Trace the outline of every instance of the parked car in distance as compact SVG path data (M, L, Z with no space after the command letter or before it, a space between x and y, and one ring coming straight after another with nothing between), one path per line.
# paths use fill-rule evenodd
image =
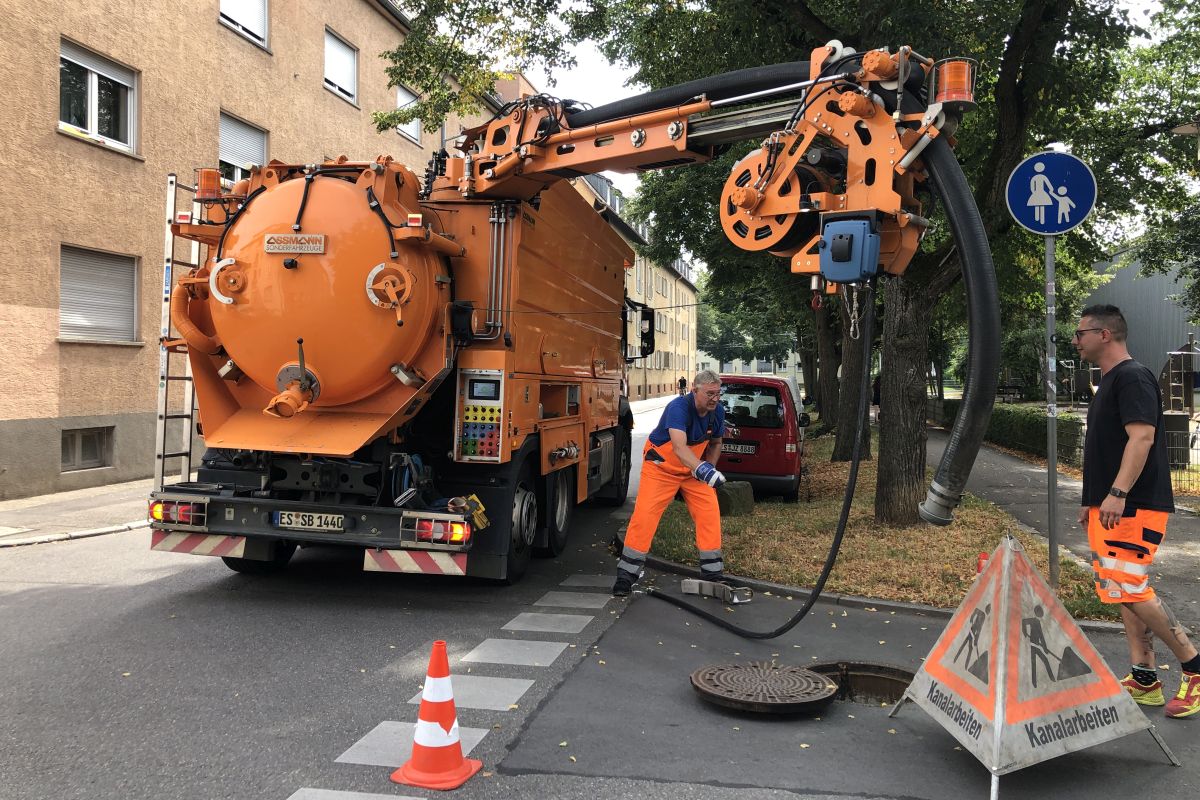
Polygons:
M782 494L787 501L798 500L803 458L803 430L808 424L808 415L802 412L798 399L787 379L767 376L721 375L721 397L728 429L722 443L722 453L716 467L730 480L749 482L757 494Z

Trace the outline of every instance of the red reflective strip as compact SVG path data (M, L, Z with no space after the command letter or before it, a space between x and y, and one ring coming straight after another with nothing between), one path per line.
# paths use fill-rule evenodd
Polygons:
M208 538L207 534L198 533L194 533L189 535L181 542L171 549L175 552L191 552Z
M214 556L224 556L236 549L242 537L230 536L226 536L222 542L212 549L210 554Z
M152 549L156 547L169 535L168 532L159 530L152 530L152 541L151 545Z
M423 573L444 574L443 570L431 556L425 552L413 550L414 551L406 551Z

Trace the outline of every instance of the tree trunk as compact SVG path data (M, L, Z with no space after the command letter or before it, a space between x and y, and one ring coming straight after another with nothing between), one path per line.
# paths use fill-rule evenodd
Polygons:
M860 427L856 424L863 368L871 361L872 343L859 338L851 338L851 328L845 302L840 305L843 334L840 391L838 418L840 422L831 461L848 461L852 458L855 432ZM863 409L863 421L862 430L863 446L861 452L863 459L869 459L871 452L870 444L869 407L870 396L868 387L868 403Z
M900 276L887 282L883 328L883 363L887 365L881 376L880 442L875 500L875 517L878 522L899 525L916 524L919 520L917 508L925 494L926 424L926 375L928 360L928 332L930 302L927 287Z
M816 392L812 395L818 402L821 423L827 428L837 428L840 387L839 389L838 374L840 363L834 329L834 316L831 312L829 304L826 299L815 312L815 322L819 362Z

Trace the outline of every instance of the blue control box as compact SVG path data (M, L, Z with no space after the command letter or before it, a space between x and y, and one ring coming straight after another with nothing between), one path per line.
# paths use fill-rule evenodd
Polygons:
M820 249L820 271L825 280L840 283L852 283L867 280L879 272L880 237L871 231L871 224L864 220L835 220L825 224Z

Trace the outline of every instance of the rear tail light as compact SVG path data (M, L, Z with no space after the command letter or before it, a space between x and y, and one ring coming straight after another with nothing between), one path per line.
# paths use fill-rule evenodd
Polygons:
M464 544L471 540L472 530L470 523L464 522L422 519L417 521L416 528L417 540L435 543Z
M794 442L786 442L785 445L785 453L797 453L797 444Z
M149 512L150 521L186 525L205 525L205 504L188 502L155 500L150 503Z

